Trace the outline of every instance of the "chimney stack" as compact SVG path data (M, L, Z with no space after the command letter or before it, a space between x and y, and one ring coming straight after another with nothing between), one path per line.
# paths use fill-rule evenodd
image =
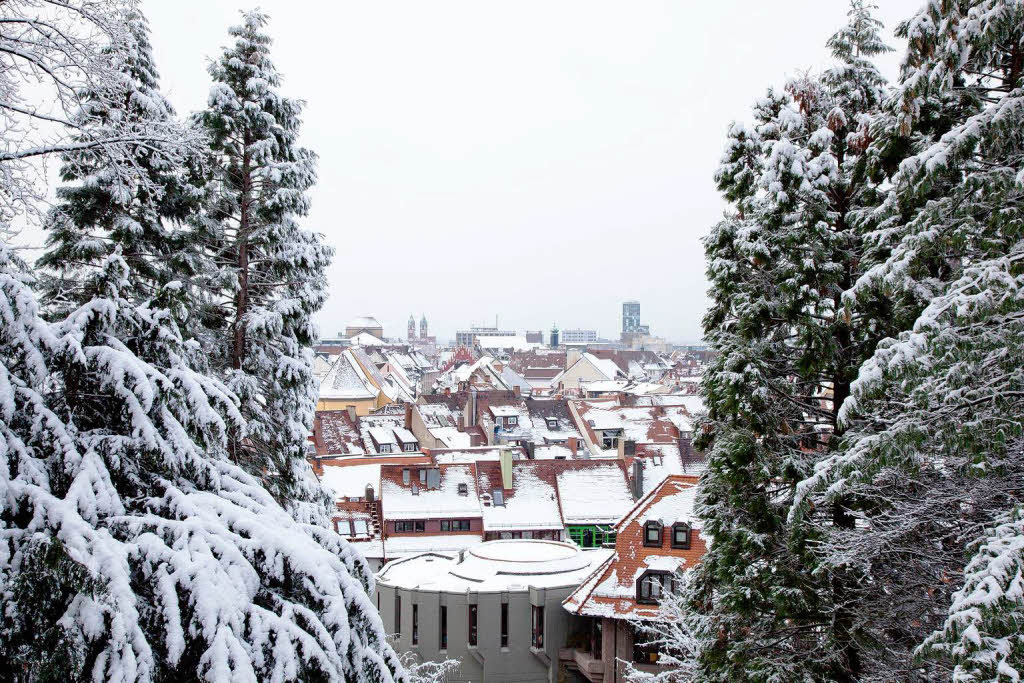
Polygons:
M405 429L411 431L412 423L412 413L413 409L412 404L406 404L405 406L404 425Z
M578 448L578 441L577 437L568 437L567 442L568 446L574 460L577 456Z
M513 459L511 449L502 449L499 454L500 468L502 480L502 488L508 490L513 488L513 474L512 465Z

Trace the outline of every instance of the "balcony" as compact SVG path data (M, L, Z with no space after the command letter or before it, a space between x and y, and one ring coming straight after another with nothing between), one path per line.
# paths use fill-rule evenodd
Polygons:
M603 660L595 659L591 653L581 649L575 648L564 648L559 650L559 659L566 664L567 667L575 669L589 681L592 683L600 683L603 681L604 667Z

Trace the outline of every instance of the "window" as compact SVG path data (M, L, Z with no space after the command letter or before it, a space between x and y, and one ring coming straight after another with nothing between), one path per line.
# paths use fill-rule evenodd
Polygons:
M403 484L407 486L410 482L410 473L409 469L403 469L402 474Z
M400 636L401 634L401 597L396 594L394 608L394 621L395 633Z
M468 485L465 483L459 483L457 488L458 492L458 495L463 496L468 496Z
M478 612L478 606L474 604L468 605L468 644L471 646L477 646L477 634Z
M678 522L672 525L672 548L683 549L690 549L691 545L691 527L689 523L682 522Z
M395 533L419 533L425 531L425 521L395 521Z
M651 520L645 523L644 528L644 546L649 547L660 547L662 544L662 526L659 522Z
M500 646L506 649L509 645L509 619L508 604L502 602L500 612Z
M559 427L558 419L553 417L547 417L546 420L547 428L553 431L557 431Z
M416 484L412 484L411 491L412 495L417 496L419 495L419 488Z
M493 506L504 506L504 501L503 490L494 490L492 494Z
M505 418L506 427L516 426L518 423L518 416L509 416Z
M470 520L442 520L440 523L440 531L444 532L451 531L470 531Z
M379 453L392 453L392 444L386 443L388 444L381 444L379 447Z
M419 479L421 485L426 485L427 479L427 469L419 469Z
M532 606L532 626L531 643L532 647L540 649L544 647L544 606Z
M637 588L637 603L654 604L660 601L666 593L673 591L675 587L673 576L669 572L651 571L642 575L638 581Z
M569 526L568 531L569 539L581 547L586 548L600 548L610 543L614 544L617 535L611 527L603 526Z
M440 612L439 616L440 620L439 629L439 650L446 650L448 642L447 625L447 607L442 605L440 608Z
M353 520L354 532L354 536L364 536L368 535L368 524L366 520Z
M416 443L414 442L410 442L412 443L408 443L404 444L404 451L407 452L415 452L416 450Z
M418 635L418 605L414 603L412 606L412 630L411 639L412 645L418 645L419 640Z

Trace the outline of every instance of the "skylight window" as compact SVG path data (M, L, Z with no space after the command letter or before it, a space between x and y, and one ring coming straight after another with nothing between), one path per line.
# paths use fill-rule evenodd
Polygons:
M504 498L502 490L495 490L492 492L493 506L504 506Z

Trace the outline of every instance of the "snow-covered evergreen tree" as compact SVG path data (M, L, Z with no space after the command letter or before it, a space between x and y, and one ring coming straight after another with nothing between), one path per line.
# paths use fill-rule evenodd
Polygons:
M1017 584L1023 543L1016 542L1024 476L1024 328L1022 324L1024 269L1024 5L1018 0L966 0L929 3L899 29L909 42L898 91L877 125L873 154L878 160L902 160L885 203L875 213L876 229L867 236L865 271L848 294L851 303L887 297L903 330L882 343L861 369L840 417L847 430L845 443L800 488L818 504L851 494L863 502L863 521L854 532L833 528L821 549L829 567L859 565L871 580L859 587L858 618L870 626L878 679L911 671L963 681L1014 681L1024 672L1019 617L1024 598Z
M278 91L280 77L269 57L270 39L264 31L268 16L255 10L244 15L242 24L229 30L234 42L209 68L214 81L206 109L195 117L208 131L212 148L207 206L201 223L215 267L208 280L216 298L209 321L211 349L229 387L240 399L247 428L230 434L232 459L263 480L278 499L286 502L300 519L325 519L325 499L304 457L319 391L313 375L311 345L318 334L311 318L326 299L325 271L333 252L318 235L302 228L297 221L309 211L308 191L316 181L315 154L298 146L301 102L284 97Z
M0 243L0 615L0 677L13 680L108 681L201 680L388 681L408 678L369 599L373 579L364 560L331 530L298 522L252 476L230 461L227 436L246 427L237 399L224 384L204 373L206 347L181 333L177 310L181 287L159 263L158 238L166 194L147 190L164 187L163 167L138 149L159 143L160 154L185 156L190 140L164 116L154 89L126 79L120 51L139 46L130 29L135 4L101 0L58 2L15 0L1 4L0 41L18 47L42 64L73 57L82 67L77 87L56 84L75 116L63 122L75 137L35 144L12 134L0 181L9 216L37 209L17 205L35 199L17 161L61 152L74 171L60 206L79 232L69 228L66 246L81 257L63 318L43 319L25 267ZM31 118L44 108L28 98L25 82L46 70L0 69L0 94ZM82 38L75 20L94 20ZM91 229L103 247L84 244ZM154 105L153 119L132 109ZM9 107L1 118L6 126L12 119Z
M166 309L129 303L119 292L130 289L131 271L116 249L91 280L95 297L59 323L48 324L40 318L33 295L5 251L0 262L0 416L0 492L2 496L0 578L4 620L0 624L0 669L27 680L391 680L401 669L368 595L373 581L364 560L331 531L296 523L253 478L227 460L226 429L242 420L233 397L221 384L193 370L189 360L202 350L181 338Z
M176 123L172 107L158 90L158 77L152 58L148 25L138 10L127 13L125 39L102 50L118 79L88 86L80 95L84 103L75 118L74 142L113 136L118 128L162 131L166 140L137 145L130 166L111 164L105 155L72 151L65 153L57 204L47 218L47 250L37 263L54 274L45 280L44 302L55 317L61 317L91 298L92 293L82 289L92 273L118 247L133 273L131 284L135 291L121 293L134 302L150 299L166 284L176 280L179 304L174 308L184 322L196 305L186 303L186 286L197 267L201 253L188 238L186 219L198 208L199 191L181 170L190 158L197 158L204 143L201 135Z
M791 79L783 92L771 91L754 106L754 126L733 125L717 179L720 190L736 209L705 238L712 303L704 322L705 338L720 354L705 374L703 388L709 412L702 439L709 467L702 480L697 508L712 542L681 605L709 604L696 676L697 680L854 680L862 670L855 623L849 611L847 589L856 576L818 573L813 549L824 523L851 527L853 521L844 502L791 522L787 520L796 485L835 444L838 410L863 358L869 354L880 334L865 322L866 312L850 306L842 296L857 278L864 230L858 213L877 202L877 178L869 177L865 151L870 140L870 120L885 98L885 83L869 59L885 50L870 5L854 0L847 25L828 41L837 65L820 75Z

